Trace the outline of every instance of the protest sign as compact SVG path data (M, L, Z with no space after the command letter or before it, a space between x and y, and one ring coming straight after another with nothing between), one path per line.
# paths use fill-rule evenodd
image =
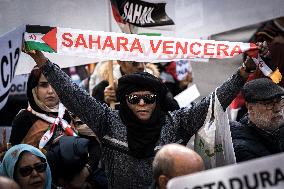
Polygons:
M282 164L284 159L284 153L275 155L238 164L209 170L186 176L177 177L170 180L167 186L168 189L253 189L284 189L284 164Z
M0 66L0 109L4 106L7 101L9 93L15 74L16 67L20 56L25 26L21 26L16 29L0 37L0 61L1 59Z
M199 90L197 88L196 84L195 84L191 86L186 89L174 97L174 98L178 103L180 107L189 107L191 103L192 102L197 99L200 95Z
M10 95L9 93L10 97L12 95L26 95L27 87L28 74L24 74L20 75L17 75L15 76L11 86L10 89Z
M176 74L177 80L181 81L182 80L191 72L192 72L192 69L189 61L187 60L179 60L181 61L176 61Z

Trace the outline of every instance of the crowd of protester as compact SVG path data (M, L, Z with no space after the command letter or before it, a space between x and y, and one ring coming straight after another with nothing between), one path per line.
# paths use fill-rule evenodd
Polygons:
M230 122L232 136L236 159L239 162L283 152L284 148L283 111L284 102L282 98L284 91L281 86L274 83L268 78L260 75L257 66L248 58L244 59L243 65L238 68L232 76L207 97L193 103L188 107L181 108L173 97L187 87L192 80L192 71L180 82L171 71L174 62L162 63L158 66L150 63L119 61L113 63L113 73L109 73L109 62L102 62L98 64L90 76L86 75L77 82L73 82L75 77L71 68L67 74L54 63L50 62L41 51L23 51L32 57L37 64L30 73L27 83L27 89L28 107L20 111L13 119L9 145L1 146L0 187L31 189L47 189L54 188L75 189L79 188L94 189L106 188L113 189L144 189L151 188L166 189L169 179L205 170L202 157L193 150L185 147L193 135L197 133L204 124L211 98L217 96L224 110L231 104L240 91L243 96L246 109L238 120ZM282 56L278 51L283 45L283 29L281 35L275 34L268 44L262 40L257 40L257 47L261 56L271 66L279 67L282 74L283 61ZM255 74L253 80L250 74ZM117 105L112 108L111 104Z

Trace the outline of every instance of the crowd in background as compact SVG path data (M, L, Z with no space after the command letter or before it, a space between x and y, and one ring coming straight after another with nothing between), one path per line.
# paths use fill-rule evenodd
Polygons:
M188 87L194 80L190 64L186 75L181 79L177 77L175 61L156 64L143 62L113 61L111 65L113 73L109 73L110 67L110 62L101 62L90 65L60 69L56 64L51 62L40 52L35 52L27 52L37 64L30 73L26 85L26 98L9 100L7 104L1 111L1 125L11 126L11 131L8 138L3 131L2 136L0 177L0 188L3 184L9 188L40 188L44 189L57 188L156 188L165 189L169 180L175 177L190 174L204 170L205 166L202 157L193 150L185 147L190 139L203 126L211 99L216 94L224 110L231 105L239 110L235 120L230 121L232 139L237 163L282 152L284 148L284 117L283 113L284 101L283 78L279 84L273 83L269 78L264 76L251 59L245 55L242 66L226 81L210 95L198 101L192 103L190 107L181 108L174 97ZM260 54L272 70L278 69L284 75L284 18L279 18L263 24L252 37L249 41L256 43Z

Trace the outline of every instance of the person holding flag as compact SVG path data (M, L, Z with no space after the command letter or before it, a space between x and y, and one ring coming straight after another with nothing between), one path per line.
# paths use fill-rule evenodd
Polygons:
M171 143L177 143L185 145L188 141L203 125L208 109L210 102L211 95L194 104L189 108L182 108L178 110L170 112L164 110L166 87L158 78L146 72L135 73L122 76L118 81L117 98L120 103L120 110L112 110L105 104L99 102L70 80L70 79L58 66L52 63L39 51L30 51L28 53L35 61L48 81L53 87L65 106L74 113L94 131L101 141L102 151L102 160L105 166L108 179L108 188L120 188L131 189L129 188L143 189L151 185L152 177L152 162L156 153L163 145ZM255 65L247 61L230 79L222 84L217 90L216 94L220 102L224 109L229 105L235 96L243 86L250 71L255 68ZM261 55L266 57L269 53L267 47L260 43L257 47Z

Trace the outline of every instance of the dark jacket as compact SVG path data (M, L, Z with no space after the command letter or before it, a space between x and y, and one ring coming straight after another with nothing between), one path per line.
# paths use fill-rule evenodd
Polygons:
M258 128L254 124L249 121L247 116L246 116L238 122L234 121L230 123L233 142L234 149L236 157L237 162L240 162L249 160L278 153L283 151L283 147L284 143L283 141L284 135L282 128L276 132L270 133Z

